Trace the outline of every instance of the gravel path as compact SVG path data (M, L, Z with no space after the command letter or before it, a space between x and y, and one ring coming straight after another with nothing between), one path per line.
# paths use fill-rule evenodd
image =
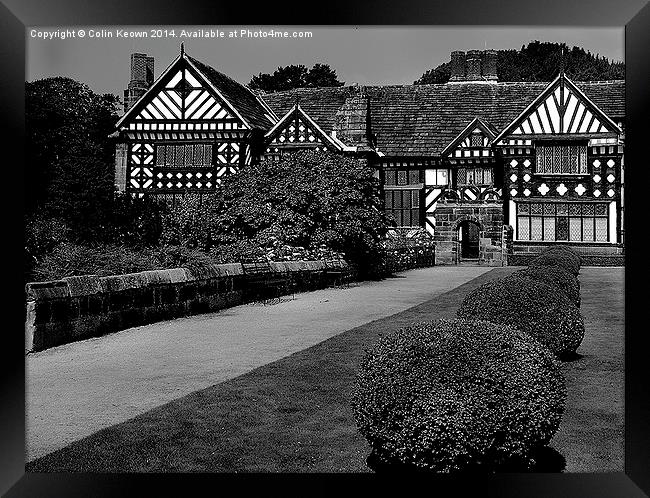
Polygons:
M104 428L124 421L153 408L193 392L227 380L311 346L353 328L400 312L429 300L483 274L492 268L482 267L435 267L404 272L380 282L366 282L341 289L327 289L296 295L294 300L286 300L274 305L244 305L214 313L179 319L130 329L101 337L68 344L26 356L26 460L30 461Z

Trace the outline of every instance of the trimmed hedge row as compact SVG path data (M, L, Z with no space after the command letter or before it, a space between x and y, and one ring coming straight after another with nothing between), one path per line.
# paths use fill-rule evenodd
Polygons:
M584 337L584 322L578 309L568 297L553 287L543 282L514 274L502 279L488 282L469 293L463 301L457 313L458 318L490 321L494 323L511 326L529 334L561 359L574 353Z
M580 293L580 285L578 279L564 269L560 266L546 265L548 266L534 265L518 271L512 275L545 283L555 288L560 291L570 299L575 305L579 307L581 302Z
M418 323L387 335L366 352L358 372L353 397L353 407L358 428L374 450L367 463L376 470L429 470L441 472L476 470L486 471L531 469L535 464L535 453L549 441L558 428L565 405L566 385L557 360L574 354L584 336L584 322L580 313L579 256L568 247L546 249L528 267L502 279L485 283L465 296L455 319Z
M494 471L504 466L529 466L531 453L538 447L549 442L559 425L564 408L566 388L558 363L546 349L528 335L513 328L484 321L472 321L456 319L419 323L387 335L367 351L357 375L357 384L353 394L353 405L358 429L371 445L378 464L441 472L472 470Z
M540 255L533 259L530 266L558 266L576 277L579 275L581 261L579 255L571 249L565 246L557 246L555 247L548 248L541 252Z

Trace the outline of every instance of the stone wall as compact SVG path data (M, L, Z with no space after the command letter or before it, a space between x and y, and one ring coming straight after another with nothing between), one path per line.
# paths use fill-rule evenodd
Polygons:
M501 204L493 203L476 203L439 203L436 208L435 217L436 265L458 264L461 260L460 255L460 244L458 240L458 227L464 221L470 221L478 224L480 232L479 239L479 264L490 266L504 266L503 237L502 233L503 225L503 213Z
M198 275L185 268L147 271L133 274L100 277L95 275L68 277L58 281L31 283L26 284L26 352L37 351L63 344L158 321L196 314L211 312L253 301L261 297L262 288L249 282L243 272L241 264L212 265L205 274ZM283 293L320 289L335 283L335 276L328 275L323 261L271 262L274 276L285 275L288 281Z

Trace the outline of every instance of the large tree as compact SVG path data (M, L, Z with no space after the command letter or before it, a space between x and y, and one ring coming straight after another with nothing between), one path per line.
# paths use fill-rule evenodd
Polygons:
M280 91L306 87L333 87L342 86L344 82L339 81L335 70L326 64L317 63L310 69L303 65L291 65L283 67L281 66L276 69L273 74L261 73L252 77L249 86L251 89L262 90L268 92Z
M44 216L59 218L69 224L71 229L83 237L90 230L99 228L104 220L104 216L113 194L113 158L115 142L109 136L114 129L119 101L113 94L99 95L83 84L69 78L55 77L40 80L26 84L27 167L25 172L26 192L26 214L30 216L37 212Z
M570 48L564 43L534 41L518 50L497 50L497 73L500 81L550 81L554 79L562 68L572 80L583 81L625 79L625 66L623 62L611 61L575 46ZM451 75L451 65L448 61L426 72L413 84L446 83Z
M360 165L356 161L333 153L304 151L285 155L278 161L264 160L259 164L246 166L236 175L229 176L215 193L203 198L201 202L188 196L166 218L162 240L166 243L209 251L225 246L247 242L266 248L272 247L277 242L297 247L316 248L324 245L332 250L344 252L349 260L358 264L362 275L371 277L377 266L381 251L379 244L388 229L387 219L380 207L378 180L374 177L372 168Z

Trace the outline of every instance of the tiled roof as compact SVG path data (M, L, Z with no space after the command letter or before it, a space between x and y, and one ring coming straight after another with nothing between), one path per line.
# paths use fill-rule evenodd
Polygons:
M480 117L499 132L515 119L549 84L545 82L504 82L492 84L465 83L392 86L366 86L365 91L370 100L372 132L376 134L378 150L388 156L437 156L448 143L452 140L476 117ZM329 134L335 127L335 115L347 98L359 91L353 87L345 87L300 89L264 95L264 99L279 116L284 115L298 100L302 108ZM624 117L624 81L608 81L604 82L576 82L577 86L604 112L615 121Z
M229 102L243 117L252 127L267 131L275 124L265 115L270 114L266 110L263 105L251 91L241 84L231 78L209 66L187 55L186 56L222 94Z

